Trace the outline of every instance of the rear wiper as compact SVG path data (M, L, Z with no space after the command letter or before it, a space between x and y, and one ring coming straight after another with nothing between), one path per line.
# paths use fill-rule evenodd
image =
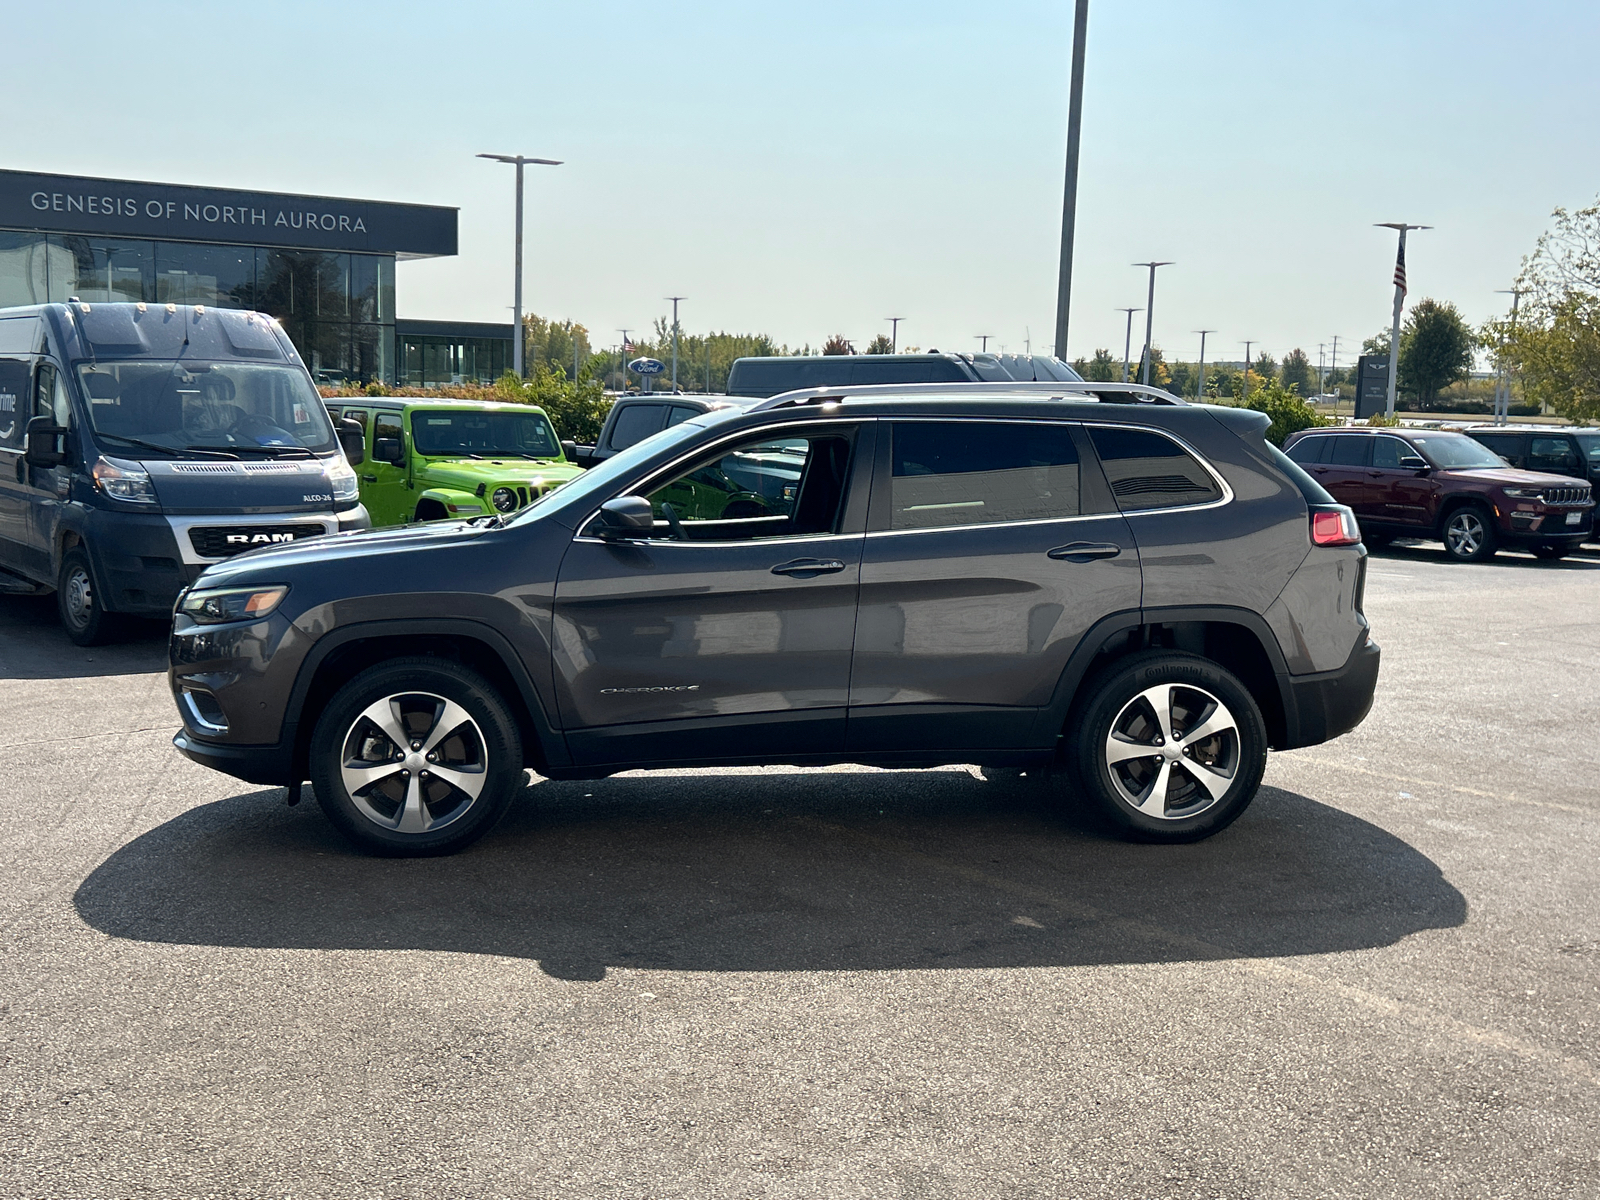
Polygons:
M122 435L107 433L96 430L94 435L98 438L116 441L124 444L155 451L172 456L177 456L187 452L199 453L214 457L236 459L237 455L230 452L202 447L188 447L180 448L162 445Z

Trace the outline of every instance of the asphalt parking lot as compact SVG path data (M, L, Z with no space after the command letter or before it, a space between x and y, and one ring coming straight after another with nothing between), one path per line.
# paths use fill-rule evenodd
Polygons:
M1600 554L1547 565L1518 554L1466 567L1423 544L1373 558L1366 605L1385 658L1377 705L1364 727L1332 744L1272 757L1262 795L1232 830L1194 847L1126 846L1022 786L963 770L772 769L623 777L594 783L534 782L498 831L461 857L389 862L354 856L311 804L210 773L176 755L159 628L129 644L81 651L59 634L49 603L0 598L0 713L7 728L0 990L0 1195L24 1197L309 1196L368 1197L1596 1197L1600 1185Z

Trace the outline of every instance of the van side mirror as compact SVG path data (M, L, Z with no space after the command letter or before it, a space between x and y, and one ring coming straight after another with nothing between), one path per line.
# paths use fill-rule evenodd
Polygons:
M608 501L602 505L598 515L598 534L605 539L625 539L649 534L654 528L654 518L649 501L639 496L625 496Z
M26 427L25 460L31 466L39 468L51 468L60 465L66 458L63 440L68 431L65 427L56 425L52 416L37 416L30 419Z
M337 436L349 464L353 466L361 464L365 457L365 433L360 423L349 417L335 421Z
M403 464L405 459L402 434L375 438L373 445L373 456L375 460L398 466Z

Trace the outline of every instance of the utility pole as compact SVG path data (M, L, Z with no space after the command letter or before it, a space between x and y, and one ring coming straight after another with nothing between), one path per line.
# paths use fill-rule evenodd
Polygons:
M524 378L524 332L522 324L524 174L524 165L562 165L561 161L515 155L480 153L477 157L515 165L515 233L513 370L519 379Z
M1078 175L1087 24L1088 0L1076 0L1069 100L1068 129L1056 322L1054 351L1057 358L1066 361L1068 356L1068 333Z
M897 353L897 327L899 322L906 318L900 317L889 317L884 319L891 323L892 331L891 338L892 346L891 353Z
M1149 287L1146 310L1147 326L1143 360L1142 383L1149 387L1151 378L1151 362L1153 319L1153 304L1156 269L1161 266L1174 264L1169 261L1153 261L1131 264L1136 266L1147 267L1149 271Z
M1398 354L1402 308L1407 291L1405 259L1405 248L1408 231L1430 229L1432 226L1412 225L1401 222L1375 223L1375 227L1389 228L1398 231L1398 250L1394 277L1395 291L1393 308L1386 415L1393 418L1396 406Z
M620 392L626 395L628 388L628 378L627 355L630 343L628 335L631 331L627 329L619 329L623 339L619 351L619 364L621 379Z
M1127 326L1125 336L1125 348L1122 367L1122 382L1127 384L1129 375L1129 367L1131 344L1131 323L1133 314L1143 310L1139 308L1122 308L1117 310L1127 314Z
M675 395L678 390L678 361L679 339L678 308L679 302L688 297L676 296L665 298L672 302L673 306L672 339L672 390Z
M1254 344L1254 340L1244 340L1245 352L1245 363L1242 386L1243 390L1243 398L1247 399L1249 394L1249 379L1251 368L1250 348Z
M1505 368L1503 358L1505 338L1501 338L1501 354L1498 355L1494 423L1498 425L1507 424L1509 419L1510 381L1510 374ZM1526 288L1498 289L1496 294L1510 294L1513 298L1511 313L1511 334L1515 335L1517 325L1518 307L1521 295L1531 290Z
M1204 399L1204 390L1205 378L1204 374L1205 352L1206 335L1217 330L1200 330L1195 332L1200 333L1201 341L1196 399L1198 403Z
M1326 378L1325 363L1325 343L1318 343L1319 354L1318 367L1318 376L1319 380L1318 393L1319 396L1325 394L1325 382Z
M1339 335L1332 335L1332 351L1329 371L1330 375L1336 373L1337 369L1337 352L1339 339ZM1337 416L1338 410L1337 399L1335 402L1335 413Z

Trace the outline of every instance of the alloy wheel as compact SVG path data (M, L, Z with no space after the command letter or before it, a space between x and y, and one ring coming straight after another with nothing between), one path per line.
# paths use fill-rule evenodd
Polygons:
M387 696L369 705L354 719L343 740L340 767L342 782L359 813L380 827L404 834L429 833L460 820L474 805L487 782L489 765L485 738L476 721L460 704L430 693L411 692Z
M1104 760L1113 783L1122 800L1147 817L1163 820L1188 819L1220 803L1233 783L1241 765L1240 736L1237 721L1222 701L1206 690L1187 684L1163 684L1143 690L1126 704L1113 722L1104 744Z
M1485 527L1479 514L1470 509L1464 509L1451 516L1446 528L1445 541L1450 552L1459 557L1469 557L1481 551L1485 538Z

